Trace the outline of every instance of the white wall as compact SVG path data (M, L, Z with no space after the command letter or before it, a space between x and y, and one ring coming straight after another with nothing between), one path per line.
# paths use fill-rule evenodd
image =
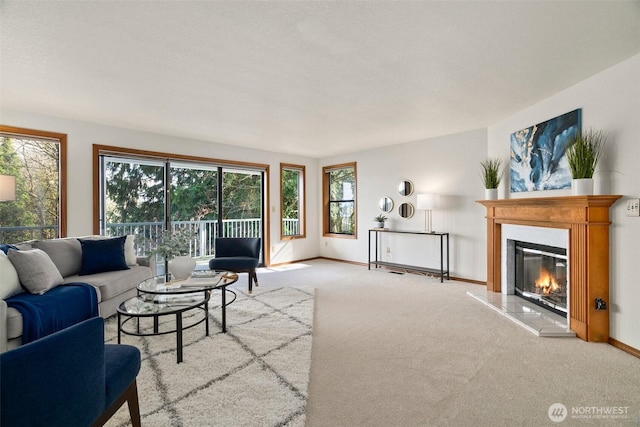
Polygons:
M270 165L270 212L271 218L270 237L271 263L275 264L321 256L365 263L367 259L367 230L373 226L373 217L378 214L377 201L385 195L392 197L395 203L394 211L390 215L392 227L405 230L422 230L424 226L424 211L417 211L412 219L401 219L397 214L397 206L404 201L415 204L417 192L435 192L441 194L441 208L433 212L433 226L438 231L451 232L451 272L456 276L476 280L485 280L485 242L484 209L474 201L483 198L483 189L478 174L478 163L486 154L486 131L478 130L449 136L366 151L321 161L322 165L358 161L358 240L321 238L321 167L315 159L225 145L112 127L12 110L1 110L1 124L68 134L68 235L84 235L92 232L92 144L98 144L246 162L265 163ZM307 237L302 239L279 241L279 162L301 164L306 166L307 192ZM402 237L401 241L384 243L393 250L385 258L392 261L420 265L439 265L439 252L435 239L414 239ZM410 179L416 186L413 196L403 197L397 193L397 185L401 179Z
M479 174L479 162L486 157L486 130L475 130L458 134L321 159L319 167L348 162L357 162L357 218L358 222L357 239L322 237L320 244L320 256L367 263L368 230L374 226L373 218L380 213L377 200L387 195L394 200L393 212L387 215L390 219L389 227L394 229L419 231L424 229L424 211L416 211L414 217L407 219L400 218L397 209L400 203L410 202L415 206L417 193L440 193L441 207L433 212L433 229L451 233L451 274L457 277L486 281L486 228L484 208L474 201L484 198L484 189ZM436 240L418 236L397 236L385 236L383 260L422 266L439 266L439 247ZM401 180L411 180L416 187L412 196L400 196L396 188ZM391 252L386 254L387 246Z
M367 261L368 228L373 227L373 217L378 214L377 201L384 196L390 196L396 203L391 217L391 227L406 230L421 230L424 226L424 213L419 211L410 219L400 219L397 214L397 204L408 201L415 205L416 193L435 192L441 194L442 207L433 213L434 229L451 233L451 270L453 276L482 281L486 280L486 237L485 210L474 201L485 197L478 173L478 162L490 155L509 159L509 136L513 132L581 107L583 127L596 127L611 134L608 152L596 175L600 192L624 195L612 208L610 302L612 337L635 348L640 348L640 336L636 332L640 325L640 287L635 276L640 236L640 218L628 218L624 214L625 198L640 196L640 54L609 69L491 126L486 130L473 131L318 160L115 128L8 110L0 110L0 122L6 125L31 128L68 134L69 148L68 235L82 235L92 231L92 199L91 144L100 144L269 164L271 168L270 185L272 263L278 263L321 256L363 263ZM358 239L321 238L321 166L352 161L358 164ZM279 242L279 162L299 163L307 166L307 239ZM411 240L404 238L384 242L391 250L387 260L406 263L438 263L435 246L422 238ZM569 195L570 190L507 194L508 181L501 188L502 197L525 197ZM412 180L417 190L409 197L399 196L396 187L401 179Z
M611 209L612 222L610 240L611 247L610 302L611 337L635 348L640 348L640 336L637 332L640 327L640 287L637 279L640 233L640 218L625 217L626 198L640 198L640 54L625 61L514 115L488 128L488 151L491 156L509 157L509 136L513 132L575 109L582 108L582 122L585 129L591 127L603 130L610 136L607 148L608 153L594 176L598 193L623 195L622 199L616 202ZM533 197L563 195L570 195L570 190L507 194L508 182L501 189L503 197Z
M92 145L97 144L185 155L208 157L217 159L269 164L270 170L269 182L270 226L269 232L272 264L311 258L318 256L318 199L315 197L319 173L317 159L282 154L273 152L256 150L125 129L117 128L12 110L2 109L0 113L0 122L5 125L67 134L68 153L67 232L68 236L78 236L92 233L93 216L92 205ZM280 201L279 170L281 162L306 165L307 190L312 196L307 198L307 238L280 242Z

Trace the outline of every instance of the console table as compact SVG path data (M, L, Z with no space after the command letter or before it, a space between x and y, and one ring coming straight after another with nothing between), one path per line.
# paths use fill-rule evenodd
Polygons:
M383 229L369 229L368 252L368 267L370 271L372 265L376 268L383 267L394 268L420 272L436 274L440 277L442 283L446 274L447 281L449 277L449 233L435 232L409 231L403 231ZM440 246L440 268L438 269L420 266L406 265L397 263L387 262L379 260L379 250L378 243L381 233L387 233L424 236L430 238L439 238ZM375 249L375 259L371 260L372 236ZM446 247L446 266L445 263L445 245Z

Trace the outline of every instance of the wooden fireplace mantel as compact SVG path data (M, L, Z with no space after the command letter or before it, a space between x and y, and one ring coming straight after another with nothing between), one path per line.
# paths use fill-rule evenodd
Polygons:
M611 223L609 219L609 209L621 195L546 197L488 200L477 201L487 208L487 291L501 292L501 225L508 224L567 229L569 233L569 327L582 339L586 341L607 342L609 338L609 227ZM606 309L597 310L594 303L600 297L607 305Z

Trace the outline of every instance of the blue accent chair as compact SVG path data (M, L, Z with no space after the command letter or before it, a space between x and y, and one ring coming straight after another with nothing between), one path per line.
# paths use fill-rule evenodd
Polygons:
M214 246L215 250L215 257L209 261L209 268L213 270L226 270L238 273L243 272L248 272L248 290L251 294L253 285L258 285L256 270L259 263L261 240L260 238L216 238Z
M24 426L103 426L127 400L133 427L141 427L136 379L141 363L140 351L131 345L104 344L104 319L95 317L4 353L0 354L0 423L1 427Z

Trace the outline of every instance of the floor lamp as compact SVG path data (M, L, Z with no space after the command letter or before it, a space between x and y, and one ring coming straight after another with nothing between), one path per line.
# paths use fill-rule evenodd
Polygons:
M15 201L15 177L10 175L0 175L0 201Z
M425 212L425 232L434 233L434 231L432 228L432 210L438 207L439 196L436 194L417 194L417 201L416 205L417 209L424 210Z

